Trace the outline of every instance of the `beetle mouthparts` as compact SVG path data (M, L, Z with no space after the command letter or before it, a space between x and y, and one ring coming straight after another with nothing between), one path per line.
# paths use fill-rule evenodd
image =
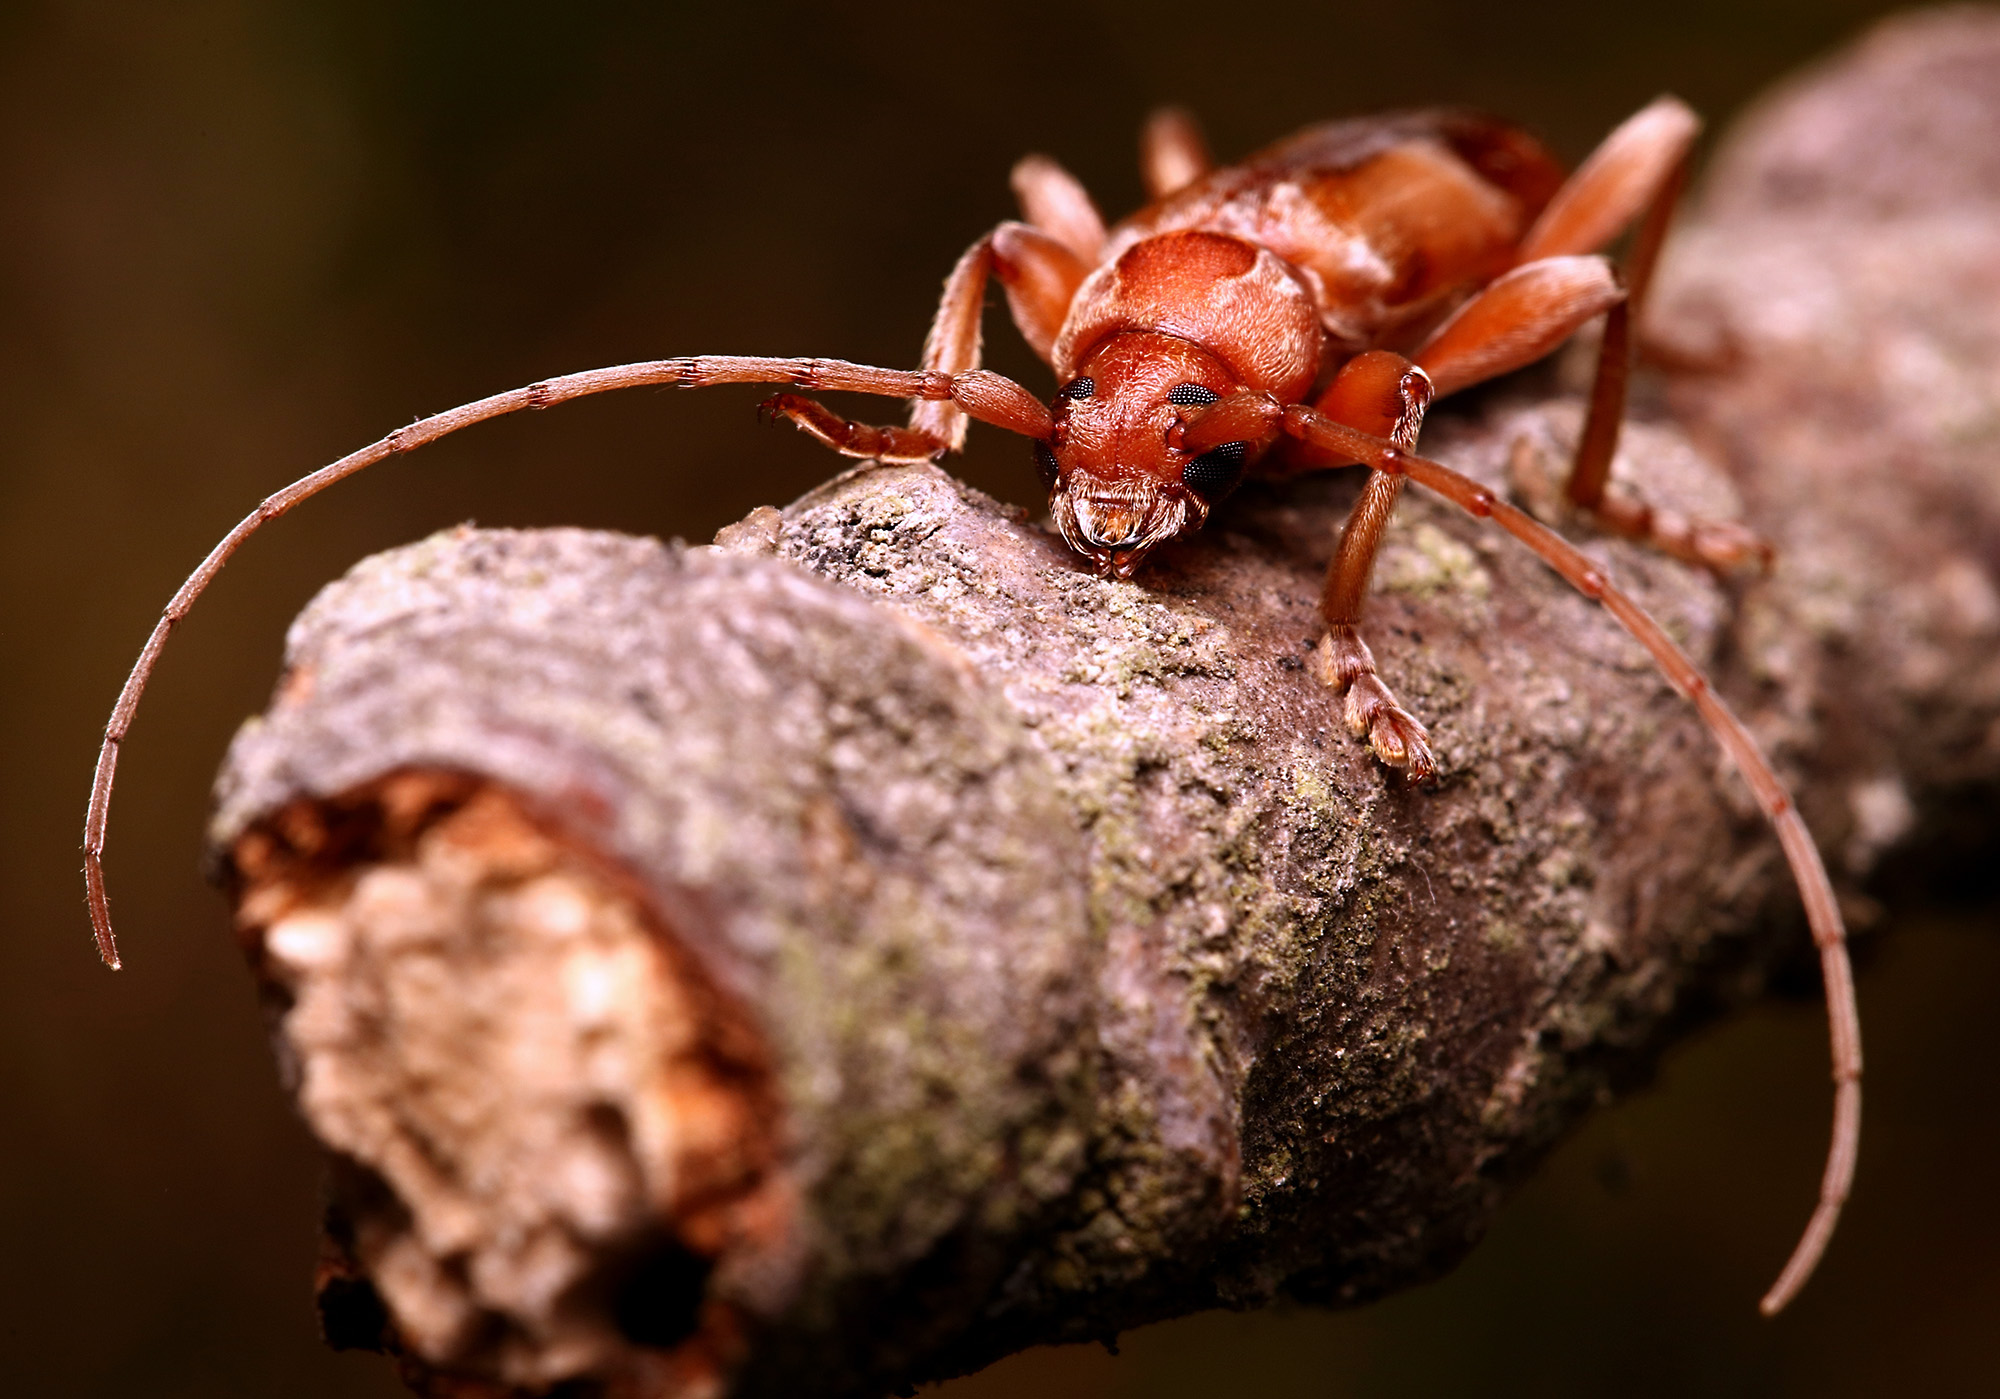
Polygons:
M1121 580L1129 579L1144 555L1144 549L1109 550L1088 550L1088 556L1091 560L1099 576L1114 578Z
M1083 494L1058 491L1051 502L1051 515L1062 537L1075 551L1091 560L1100 575L1127 579L1150 549L1202 523L1202 512L1180 491L1162 490L1151 482L1141 481L1128 486Z

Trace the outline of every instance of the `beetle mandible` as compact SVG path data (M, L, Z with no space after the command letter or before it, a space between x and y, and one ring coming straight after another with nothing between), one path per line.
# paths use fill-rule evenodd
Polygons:
M1057 531L1102 573L1125 579L1158 544L1195 530L1249 470L1275 476L1361 463L1371 471L1336 548L1321 601L1320 673L1378 759L1422 782L1436 770L1427 732L1383 684L1359 627L1372 565L1404 481L1412 479L1512 534L1632 633L1697 710L1752 789L1788 857L1823 967L1836 1091L1833 1133L1816 1210L1761 1310L1779 1311L1807 1280L1829 1240L1852 1179L1859 1137L1861 1055L1858 1016L1839 909L1811 836L1756 742L1666 633L1572 544L1475 481L1413 451L1433 399L1542 359L1594 318L1605 320L1587 416L1563 489L1569 505L1598 525L1719 571L1769 559L1763 543L1738 525L1673 517L1609 490L1637 321L1699 127L1688 107L1665 96L1626 120L1567 178L1542 145L1518 127L1467 112L1419 111L1315 125L1231 167L1214 168L1192 119L1172 109L1152 116L1141 139L1149 206L1108 230L1086 190L1052 159L1027 156L1011 175L1024 220L1001 223L964 253L949 276L917 371L900 371L829 359L702 355L618 366L548 380L426 417L274 493L228 533L169 601L114 706L95 772L85 829L86 895L101 957L118 967L101 864L118 751L166 638L238 546L263 523L363 467L492 417L628 386L761 383L913 400L907 426L856 424L795 393L762 405L850 458L924 463L961 448L971 418L1030 438ZM979 364L982 303L988 280L999 280L1017 328L1062 384L1050 404ZM1622 269L1600 251L1636 224Z

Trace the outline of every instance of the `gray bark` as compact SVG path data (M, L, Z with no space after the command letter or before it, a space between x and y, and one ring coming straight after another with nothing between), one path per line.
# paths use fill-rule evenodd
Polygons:
M1778 847L1700 724L1613 623L1504 537L1410 492L1381 564L1368 630L1390 686L1434 729L1442 777L1414 791L1349 737L1311 663L1318 581L1355 480L1245 488L1197 539L1166 549L1128 584L1092 577L1041 527L930 468L861 469L694 550L584 531L457 531L363 562L295 623L278 698L231 750L212 835L303 1111L339 1163L321 1296L332 1340L390 1348L432 1393L510 1393L582 1378L613 1394L857 1392L961 1371L1032 1342L1092 1337L1207 1306L1367 1299L1449 1268L1551 1141L1696 1017L1741 1000L1804 941ZM1723 585L1634 545L1585 543L1706 668L1767 746L1848 891L2000 769L2000 21L1972 10L1903 20L1769 100L1718 154L1704 203L1662 270L1659 335L1693 361L1637 406L1618 474L1659 503L1747 519L1779 547L1773 576ZM1573 376L1559 367L1435 416L1425 450L1500 488L1511 456L1559 453L1578 428Z

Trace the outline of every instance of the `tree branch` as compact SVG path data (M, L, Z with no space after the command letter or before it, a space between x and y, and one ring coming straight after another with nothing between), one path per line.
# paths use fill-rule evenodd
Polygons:
M1030 1342L1091 1337L1206 1306L1367 1299L1449 1268L1548 1144L1697 1015L1743 998L1800 939L1779 850L1697 721L1616 626L1517 547L1432 501L1405 496L1368 624L1387 682L1434 728L1441 780L1411 791L1347 736L1311 661L1320 574L1355 482L1246 489L1195 541L1163 550L1136 584L1092 577L1048 533L930 467L853 471L782 511L760 510L702 550L578 531L455 531L363 562L300 617L276 700L232 748L212 834L301 1108L338 1163L320 1300L332 1342L391 1349L428 1393L501 1394L587 1378L613 1394L857 1392L966 1370ZM1771 101L1718 159L1704 220L1672 249L1659 288L1664 348L1729 370L1675 376L1671 408L1631 427L1617 473L1677 509L1748 517L1780 547L1777 573L1735 589L1617 540L1586 545L1715 676L1785 770L1831 862L1852 882L1964 791L1992 792L2000 757L2000 166L1991 166L2000 22L1951 11L1900 23ZM1425 449L1495 486L1579 430L1574 396L1522 381L1434 422Z

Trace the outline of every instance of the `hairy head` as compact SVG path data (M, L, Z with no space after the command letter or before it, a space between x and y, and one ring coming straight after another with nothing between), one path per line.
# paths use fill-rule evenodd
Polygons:
M1052 405L1053 431L1048 441L1036 443L1037 460L1050 493L1050 513L1065 541L1107 575L1127 578L1152 548L1203 525L1211 508L1239 484L1244 468L1276 436L1265 412L1247 415L1230 410L1247 398L1223 361L1180 337L1145 330L1110 336L1083 360L1079 374L1059 391ZM1240 424L1245 434L1225 441L1204 428L1219 409L1231 435ZM1269 395L1251 394L1261 404Z

